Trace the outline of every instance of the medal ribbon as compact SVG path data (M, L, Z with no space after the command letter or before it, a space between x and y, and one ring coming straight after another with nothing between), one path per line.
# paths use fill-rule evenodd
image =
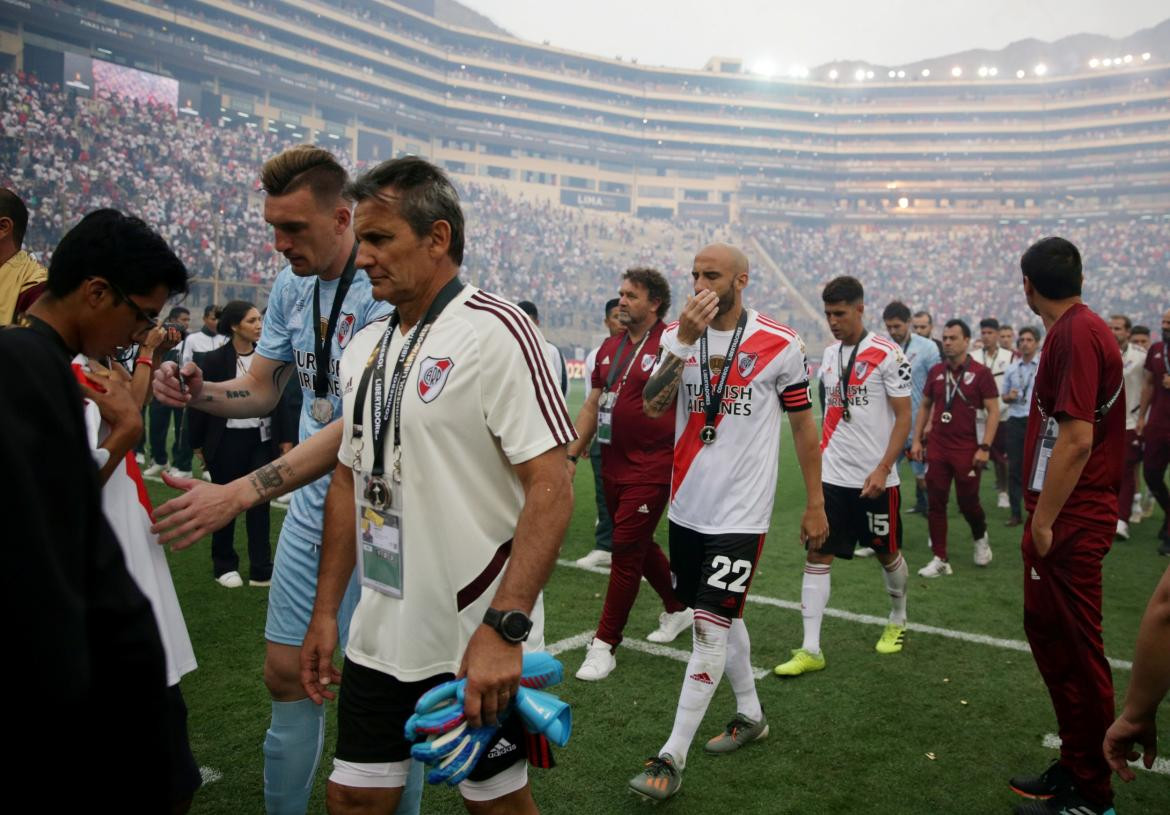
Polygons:
M966 397L959 393L959 389L962 378L970 362L970 358L968 357L956 375L952 374L950 367L947 366L946 371L945 390L946 394L944 406L944 413L949 413L951 409L956 392L966 402Z
M857 354L861 344L867 336L867 330L863 329L860 337L854 346L847 365L842 360L843 343L838 347L839 369L840 376L838 385L843 407L842 417L848 422L850 418L848 391L848 387L852 374Z
M387 357L392 338L400 323L400 316L397 309L391 316L385 332L368 360L354 401L352 434L355 450L359 449L364 430L363 415L367 392L372 380L373 386L371 415L374 461L371 474L380 477L384 472L384 439L391 415L394 420L394 449L401 446L401 404L409 372L431 326L448 304L462 291L465 284L456 276L442 288L419 323L414 326L403 345L387 386L386 377Z
M615 394L619 393L627 378L634 362L648 338L651 328L644 335L637 346L633 348L629 358L618 359L622 348L628 339L628 333L623 336L622 340L614 354L615 361L607 378L605 392L610 392L620 366L628 359L622 376Z
M705 414L705 426L713 426L724 394L731 367L735 362L736 356L747 322L747 310L743 309L731 338L726 356L716 387L712 390L708 351L707 329L706 328L700 338L700 372Z
M315 354L314 393L316 398L325 398L328 392L328 378L330 369L332 346L332 338L336 329L342 305L356 273L355 263L358 246L356 240L335 292L325 333L321 334L320 297L320 278L315 279L313 297L313 318Z

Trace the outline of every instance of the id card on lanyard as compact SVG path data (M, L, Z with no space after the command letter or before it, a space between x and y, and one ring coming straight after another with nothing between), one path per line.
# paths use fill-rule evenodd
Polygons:
M1044 430L1035 448L1031 478L1028 485L1029 490L1037 492L1041 491L1047 475L1047 470L1059 433L1059 426L1054 417L1048 417L1045 421Z
M361 585L393 598L402 599L404 580L404 539L401 507L399 503L400 490L386 490L389 494L383 497L380 491L386 488L385 482L366 474L361 474L355 490L355 504L359 575Z
M628 334L623 337L614 353L614 361L609 373L605 388L599 397L597 424L597 439L600 444L610 444L612 440L612 432L613 414L617 401L618 396L628 376L633 364L649 336L648 330L636 347L632 351L629 357L621 358L620 353L628 338ZM628 360L620 381L616 390L610 390L614 383L618 371L625 360Z

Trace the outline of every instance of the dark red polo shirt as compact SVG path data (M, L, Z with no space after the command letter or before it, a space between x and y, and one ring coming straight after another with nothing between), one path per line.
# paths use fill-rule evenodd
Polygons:
M990 369L976 362L968 353L965 364L951 370L957 376L958 392L954 395L950 408L952 418L949 423L944 423L941 417L946 409L946 374L948 362L941 362L930 368L922 394L932 400L931 430L928 439L928 446L935 449L956 450L974 449L983 440L976 435L976 412L984 408L984 400L998 397L998 391Z
M1077 304L1064 313L1051 328L1046 337L1034 385L1034 395L1028 422L1024 459L1025 505L1029 512L1034 510L1039 493L1029 489L1038 444L1047 424L1043 416L1077 419L1093 423L1093 448L1076 485L1058 516L1061 521L1069 521L1104 532L1115 530L1118 516L1118 495L1125 456L1125 398L1119 390L1122 380L1123 365L1118 345L1107 324L1084 304ZM1102 416L1100 412L1111 400L1112 404Z
M675 413L672 409L657 419L648 418L643 411L643 390L656 361L665 324L660 319L651 327L641 348L634 354L637 343L631 344L627 332L605 340L598 350L591 387L605 391L612 369L617 367L612 386L617 398L613 414L611 444L601 444L603 478L618 484L640 483L666 485L670 483L673 458Z
M1160 439L1170 436L1170 390L1165 383L1165 378L1170 371L1170 362L1167 358L1167 342L1160 342L1151 347L1146 357L1145 370L1153 375L1154 381L1153 395L1143 434L1149 438Z

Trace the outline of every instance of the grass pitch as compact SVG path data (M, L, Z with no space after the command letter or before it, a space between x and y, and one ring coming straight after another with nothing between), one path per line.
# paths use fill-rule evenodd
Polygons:
M700 746L734 714L734 699L725 681L719 688L690 753L681 793L662 808L677 813L908 813L1009 813L1018 799L1006 786L1009 775L1044 768L1057 752L1043 741L1057 730L1048 697L1030 654L1010 646L1023 640L1020 530L1002 527L1008 511L995 509L994 479L988 474L982 487L995 560L986 570L972 566L969 532L950 504L953 577L925 581L914 573L929 560L925 518L904 514L904 553L912 572L908 600L910 622L989 637L982 643L911 630L901 654L882 657L873 651L881 625L836 617L825 619L822 643L829 667L822 672L784 681L768 674L757 683L772 730L768 739L727 757L707 757ZM269 718L269 699L261 678L267 593L261 589L226 590L213 581L208 540L168 557L200 666L181 683L189 707L192 748L209 779L195 799L192 813L263 813L261 746ZM669 735L685 665L673 658L621 647L616 671L602 683L584 683L572 678L584 655L583 647L561 653L568 679L554 691L573 705L574 731L554 770L529 773L543 813L617 813L645 811L644 804L626 792L626 782ZM1153 519L1134 527L1131 541L1117 542L1105 563L1104 637L1108 657L1131 661L1140 616L1167 562L1157 556ZM797 537L804 490L786 428L771 531L749 596L799 603L803 552ZM546 586L546 642L553 643L593 630L599 616L606 577L562 564ZM784 605L749 602L745 616L752 639L752 665L769 670L802 643L800 612ZM834 563L830 608L884 619L889 609L877 562L870 559ZM1170 775L1140 771L1134 784L1115 784L1120 815L1170 813ZM592 548L593 492L590 468L582 465L575 480L576 506L561 557L569 562ZM639 640L656 627L660 605L645 582L625 634ZM309 811L322 812L337 718L330 705L326 749ZM454 790L427 787L423 813L464 812ZM1162 705L1160 755L1170 755L1170 707ZM1113 670L1119 707L1129 680L1128 669ZM156 504L174 493L154 482L149 487ZM272 538L275 545L284 512L274 509ZM242 521L237 524L237 551L246 554ZM689 653L689 635L682 635L671 646ZM574 414L583 397L576 382L571 403ZM665 520L657 540L665 546Z

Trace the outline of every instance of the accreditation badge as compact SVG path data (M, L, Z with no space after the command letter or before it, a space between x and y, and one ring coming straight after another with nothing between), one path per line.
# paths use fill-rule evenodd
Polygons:
M1036 444L1031 477L1028 486L1029 491L1041 492L1047 475L1047 470L1059 432L1059 425L1053 417L1046 418L1044 433Z
M613 412L616 401L616 393L608 392L602 393L599 399L597 421L597 441L601 444L610 444L612 439L612 432Z
M403 531L401 505L401 488L391 489L385 479L360 473L355 488L355 505L357 558L361 585L390 597L401 599L403 595Z

